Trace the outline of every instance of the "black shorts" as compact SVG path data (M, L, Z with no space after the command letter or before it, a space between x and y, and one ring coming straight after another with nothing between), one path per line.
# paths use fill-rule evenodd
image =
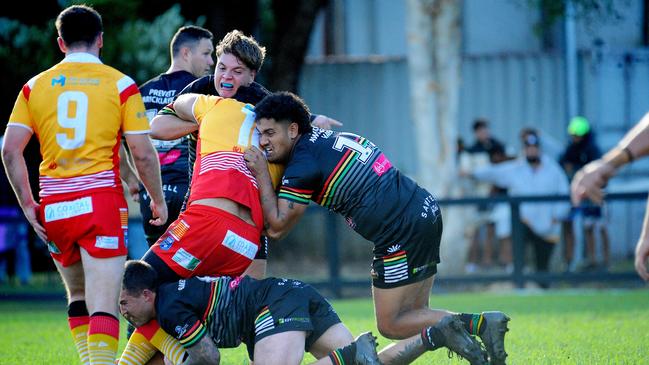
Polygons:
M258 298L259 302L253 315L254 321L252 334L246 344L250 360L254 360L254 344L267 336L290 331L306 331L305 351L309 351L311 347L330 327L341 322L336 312L326 299L311 286L300 281L288 279L276 279L275 283L264 294Z
M156 226L149 224L149 220L152 219L152 213L150 209L150 198L145 189L141 188L139 194L140 204L140 210L142 217L145 236L149 247L156 243L162 234L165 233L170 224L176 220L180 214L184 199L188 188L188 184L167 184L163 184L163 189L168 210L168 218L166 223L161 226Z
M375 242L373 263L371 273L374 287L386 289L399 287L424 280L434 275L437 271L437 265L440 261L439 251L443 227L441 213L437 204L433 197L425 189L420 189L415 194L407 206L394 222L394 226L399 228L380 243Z

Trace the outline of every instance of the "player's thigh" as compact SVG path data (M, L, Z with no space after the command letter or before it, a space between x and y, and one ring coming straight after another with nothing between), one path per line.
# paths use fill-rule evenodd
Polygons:
M434 280L434 276L418 282L388 289L373 287L373 296L375 307L375 312L378 319L393 319L399 316L401 313L416 309L427 308L430 294Z
M306 337L306 333L302 331L288 331L271 335L263 338L255 343L254 356L254 361L255 365L283 365L300 364L304 356L304 349Z
M90 255L87 250L81 247L81 260L83 267L85 279L85 293L87 306L90 313L101 311L117 315L117 305L126 256L120 256L104 258L97 258Z
M337 349L351 344L354 340L353 336L347 327L343 323L339 323L332 326L328 329L314 342L309 350L312 355L318 359L326 356L333 351Z
M68 266L64 266L61 262L54 260L54 262L62 278L65 285L68 296L68 302L71 302L85 299L85 284L83 266L81 261L78 261Z

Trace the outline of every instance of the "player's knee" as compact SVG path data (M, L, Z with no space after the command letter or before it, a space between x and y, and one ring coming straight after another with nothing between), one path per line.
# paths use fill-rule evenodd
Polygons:
M402 339L409 337L406 333L405 335L403 331L400 327L398 321L394 318L386 319L388 318L377 318L377 327L380 334L384 337L395 340Z

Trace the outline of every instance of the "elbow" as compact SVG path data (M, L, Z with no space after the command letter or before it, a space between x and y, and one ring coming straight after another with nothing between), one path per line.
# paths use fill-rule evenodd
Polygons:
M279 240L285 237L285 236L287 232L284 230L280 230L270 227L268 227L265 232L265 235L273 240Z

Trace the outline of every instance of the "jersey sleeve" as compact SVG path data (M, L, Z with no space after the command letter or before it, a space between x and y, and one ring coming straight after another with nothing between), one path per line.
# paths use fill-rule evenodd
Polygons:
M139 90L133 79L127 76L123 76L120 80L117 81L117 86L122 114L122 130L123 134L145 134L151 132L146 114L145 107Z
M27 129L33 132L34 130L34 126L33 119L29 110L28 105L30 94L36 78L34 77L23 86L16 100L11 114L9 118L8 126L15 126Z
M193 107L193 113L195 118L199 125L201 124L202 120L209 111L217 105L222 98L217 96L209 95L199 95L196 100Z
M294 156L292 160L287 167L282 180L278 195L278 198L289 200L298 203L308 205L311 200L320 180L321 175L318 168L313 162L308 159Z
M200 316L205 312L206 303L202 294L203 290L202 285L211 285L208 283L202 283L197 280L189 279L161 286L158 295L156 309L160 326L164 331L177 339L184 348L190 348L206 335L207 329Z

